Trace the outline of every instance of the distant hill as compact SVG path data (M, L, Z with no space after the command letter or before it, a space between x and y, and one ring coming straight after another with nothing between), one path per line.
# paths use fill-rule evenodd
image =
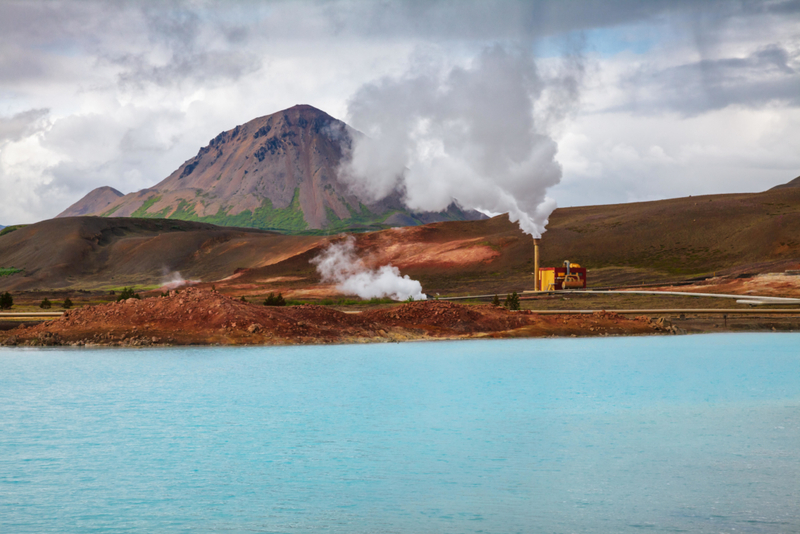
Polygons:
M378 202L361 202L337 177L337 169L351 147L353 136L360 135L344 123L311 106L299 105L274 114L258 118L218 135L163 181L149 188L114 199L115 190L106 187L94 190L58 216L90 215L176 219L207 222L219 225L257 228L291 232L354 231L423 224L436 221L485 218L477 212L461 210L455 203L445 211L437 213L414 213L405 207L398 192Z
M771 190L790 188L796 187L800 187L800 177L798 177L788 182L789 183L779 185L772 188Z
M109 206L120 198L124 196L121 192L111 187L103 186L93 190L79 201L57 216L58 217L70 217L94 214L105 211Z

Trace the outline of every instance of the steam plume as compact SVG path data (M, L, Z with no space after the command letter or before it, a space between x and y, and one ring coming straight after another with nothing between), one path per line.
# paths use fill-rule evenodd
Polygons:
M335 282L338 290L346 294L355 294L364 299L389 297L395 300L405 300L411 297L415 300L425 300L421 285L418 281L410 279L408 275L400 277L399 269L391 265L384 265L377 269L369 269L355 253L355 238L348 236L344 241L332 244L318 256L312 259L310 263L314 263L324 282Z
M408 208L424 211L443 211L455 198L462 207L497 213L509 212L510 221L518 221L523 231L539 238L557 204L546 196L546 190L560 181L562 170L556 159L557 143L542 131L574 106L577 90L567 91L565 87L576 88L580 71L546 80L542 77L530 52L524 49L510 49L497 45L484 50L469 67L446 70L433 66L416 67L414 71L398 78L385 78L360 88L348 104L348 122L366 134L356 139L348 162L340 169L341 179L347 182L355 193L371 200L378 200L397 190L403 191Z
M192 285L200 283L200 280L185 280L178 271L169 271L165 266L162 270L162 289L172 290L186 285Z

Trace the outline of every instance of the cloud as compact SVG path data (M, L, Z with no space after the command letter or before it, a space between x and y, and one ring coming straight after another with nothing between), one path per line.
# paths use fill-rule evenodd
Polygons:
M0 144L6 141L18 141L25 137L27 137L44 128L43 120L48 114L50 110L46 108L41 109L33 109L21 112L9 117L0 117Z
M779 44L770 44L742 57L724 57L717 59L705 59L662 69L643 68L629 76L625 82L635 99L617 109L654 113L666 111L676 111L685 115L694 115L735 105L746 107L761 107L774 103L795 106L800 105L800 48L790 51Z
M7 0L0 3L0 192L18 199L13 205L0 206L0 223L29 222L53 216L95 187L107 184L126 192L158 183L222 130L299 103L309 103L345 119L349 101L363 86L381 80L429 79L430 86L446 87L439 76L470 69L470 61L492 46L538 52L534 61L539 79L546 81L533 106L535 132L559 144L559 153L543 160L564 164L564 180L550 191L567 203L590 203L601 197L609 201L660 196L670 196L691 187L671 176L685 143L691 128L702 122L706 149L694 152L693 167L711 171L726 149L729 113L743 113L745 130L773 120L780 135L791 140L799 135L793 113L798 107L800 1L795 0L708 2L689 0L589 0L579 3L538 0L500 0L364 2L360 0L302 1L192 1ZM721 192L778 179L771 169L792 164L783 143L734 144L738 150L759 156L735 171L735 181L709 173L695 187ZM439 148L432 141L445 132L443 120L449 109L420 131L414 146L434 155ZM586 72L571 71L570 61L594 51ZM662 148L671 161L652 157L644 140ZM581 78L581 107L576 113L574 80ZM631 147L640 155L635 166L624 147ZM430 200L446 197L444 189L432 192ZM467 156L448 161L475 164ZM587 187L575 186L576 180L588 180ZM574 139L584 139L577 154ZM446 173L462 172L448 165ZM595 180L605 185L593 191Z

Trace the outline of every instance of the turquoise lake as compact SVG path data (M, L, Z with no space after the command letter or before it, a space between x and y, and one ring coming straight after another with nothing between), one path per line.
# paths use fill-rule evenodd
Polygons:
M128 532L429 533L800 532L800 334L728 334L696 336L503 340L310 347L128 349L0 349L0 531L18 533Z

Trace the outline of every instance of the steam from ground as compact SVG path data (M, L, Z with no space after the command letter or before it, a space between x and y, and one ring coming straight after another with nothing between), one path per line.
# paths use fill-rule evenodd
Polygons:
M348 236L344 241L332 244L318 256L311 260L322 277L322 281L327 283L334 282L338 290L346 294L354 294L363 299L390 297L395 300L405 300L411 297L415 300L425 300L421 285L418 281L410 279L408 275L400 277L399 269L391 265L385 265L377 269L371 269L365 265L362 259L358 258L355 252L355 238Z
M416 65L413 70L398 78L385 78L360 88L348 104L348 122L366 134L355 139L350 159L340 170L341 177L357 195L376 201L397 190L403 191L408 208L423 211L442 211L455 199L462 207L497 213L508 212L512 222L517 221L524 232L539 238L557 204L546 196L546 190L560 182L562 170L556 159L557 143L543 131L558 122L575 106L583 68L581 62L572 62L567 70L545 80L541 74L529 50L496 45L483 51L469 67L442 68L435 65Z
M162 283L161 288L169 290L176 289L185 285L192 285L200 283L200 280L185 280L178 271L170 271L164 267L162 270Z

